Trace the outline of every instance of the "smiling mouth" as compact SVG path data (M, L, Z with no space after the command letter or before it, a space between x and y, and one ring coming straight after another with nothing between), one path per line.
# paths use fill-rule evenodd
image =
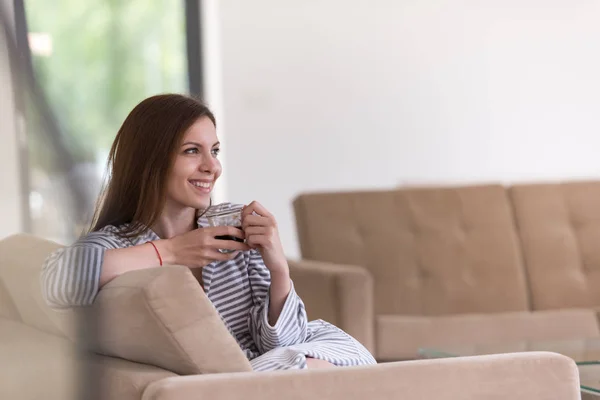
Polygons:
M211 183L207 182L197 181L188 181L194 186L200 188L210 189L211 187Z
M188 182L197 190L203 193L210 193L210 192L212 188L213 182L208 182L196 180L189 180Z

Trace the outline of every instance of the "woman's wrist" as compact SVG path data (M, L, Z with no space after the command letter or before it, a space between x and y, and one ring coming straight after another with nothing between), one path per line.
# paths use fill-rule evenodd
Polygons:
M290 278L290 274L288 265L286 263L282 265L271 269L270 270L271 280L282 281L289 280Z
M153 242L162 260L163 265L168 264L172 265L173 264L177 264L175 257L175 253L172 249L172 243L170 239L163 239L154 241Z

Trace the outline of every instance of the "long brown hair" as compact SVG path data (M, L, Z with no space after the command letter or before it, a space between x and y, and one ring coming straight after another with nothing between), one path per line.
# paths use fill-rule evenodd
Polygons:
M126 223L131 225L121 230L120 234L125 237L134 237L155 223L166 202L166 181L175 159L176 154L184 134L190 126L200 118L207 117L216 125L214 116L207 106L197 99L177 94L162 94L145 99L132 110L119 130L110 150L107 167L108 181L98 201L91 226L90 231L97 231L108 225L119 226Z

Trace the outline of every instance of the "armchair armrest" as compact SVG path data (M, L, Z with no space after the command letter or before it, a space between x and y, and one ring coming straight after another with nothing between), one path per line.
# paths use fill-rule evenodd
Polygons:
M167 378L149 384L141 400L232 399L257 400L307 400L311 399L348 400L366 399L375 400L410 399L465 400L496 399L527 400L580 400L579 377L577 367L571 359L555 353L531 352L499 355L388 363L372 366L296 371L250 373L235 373Z
M366 269L356 266L341 265L330 263L303 260L301 261L289 261L290 274L295 286L296 291L304 301L309 319L323 319L341 328L364 345L374 355L374 317L373 294L373 280L371 275Z

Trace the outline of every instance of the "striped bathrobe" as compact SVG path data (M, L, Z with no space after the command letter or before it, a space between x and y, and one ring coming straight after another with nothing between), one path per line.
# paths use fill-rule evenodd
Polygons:
M327 361L337 366L352 366L376 363L373 356L356 340L340 329L322 320L308 321L303 302L292 287L277 322L272 327L268 321L270 274L258 251L239 252L235 259L225 262L213 262L202 269L205 293L219 313L222 319L256 371L263 371L306 368L306 356ZM44 264L41 277L45 299L51 307L60 308L91 305L99 290L99 281L105 250L110 249L125 248L160 239L153 231L149 230L135 238L127 239L117 235L120 228L111 225L82 238L72 245L58 250L49 256ZM203 220L198 225L203 226Z

